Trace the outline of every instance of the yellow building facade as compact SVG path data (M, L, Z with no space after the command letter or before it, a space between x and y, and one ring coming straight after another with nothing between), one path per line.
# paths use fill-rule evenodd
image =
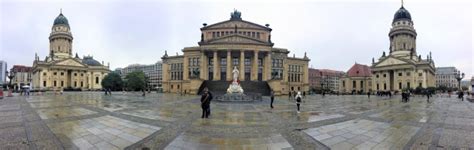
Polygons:
M285 94L291 91L308 91L308 62L310 61L306 55L302 58L292 57L288 57L289 51L286 49L273 47L274 43L271 40L271 29L267 23L265 26L250 22L241 19L241 12L235 11L231 14L231 19L211 25L203 24L201 31L201 39L197 46L191 47L186 47L182 50L183 55L170 56L166 53L162 58L163 64L163 92L196 94L203 88L205 80L210 86L213 82L227 85L232 81L232 71L235 66L239 71L239 81L241 81L244 89L250 89L244 85L248 85L264 83L277 94Z
M102 79L110 72L109 65L105 66L103 62L101 63L96 60L91 56L85 56L81 58L76 54L75 58L72 55L72 46L73 38L67 18L62 13L55 19L49 39L50 43L49 55L44 60L40 60L39 56L36 55L32 68L32 79L33 89L38 90L60 90L68 88L87 90L96 90L102 88L101 83Z
M402 6L395 14L389 34L390 42L389 54L387 55L384 51L380 58L376 61L373 58L371 67L372 71L372 86L374 90L381 91L400 91L407 88L412 88L421 87L426 88L435 86L435 63L430 54L426 56L426 59L422 59L421 55L417 55L416 42L417 33L414 28L414 24L411 17L411 14Z

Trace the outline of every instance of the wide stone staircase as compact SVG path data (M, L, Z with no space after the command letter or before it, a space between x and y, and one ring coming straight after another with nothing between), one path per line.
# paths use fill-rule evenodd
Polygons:
M258 95L258 94L266 96L270 95L270 88L267 82L265 81L241 81L240 83L244 91L244 94L249 95ZM202 94L202 90L206 87L215 95L222 95L226 93L227 89L231 83L230 81L204 81L200 87L199 90L199 94Z

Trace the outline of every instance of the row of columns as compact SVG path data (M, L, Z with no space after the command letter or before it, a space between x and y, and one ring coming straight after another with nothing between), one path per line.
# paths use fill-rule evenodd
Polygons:
M221 80L221 73L220 58L218 54L218 50L214 50L213 52L213 68L212 66L213 72L213 80ZM266 56L263 57L263 63L262 80L266 80L270 79L271 75L271 55L269 51ZM254 55L252 61L250 81L251 80L253 81L258 80L258 74L259 68L258 63L259 51L253 51ZM232 51L226 51L226 80L232 80L233 61L232 60ZM207 64L208 59L205 52L201 52L201 73L200 75L201 79L209 79L207 73L209 72L208 67L208 62ZM239 73L239 80L245 80L245 51L241 49L240 53L239 66L238 65ZM188 64L186 56L183 63ZM184 67L184 72L188 71L187 67ZM184 79L187 79L187 72L185 75Z

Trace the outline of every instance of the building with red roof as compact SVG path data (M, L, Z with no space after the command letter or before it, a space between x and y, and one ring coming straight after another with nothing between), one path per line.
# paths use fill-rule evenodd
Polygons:
M309 85L311 89L315 90L319 90L323 88L326 89L336 92L339 90L339 81L341 77L346 73L342 71L341 71L325 69L319 69L309 68L308 71Z
M361 93L359 94L370 92L372 91L372 83L371 79L372 76L371 69L369 66L356 63L347 71L346 75L341 78L339 91L343 93L353 93L351 94Z
M14 76L11 82L15 90L18 90L24 86L31 86L31 82L32 80L31 75L32 67L20 65L14 65L10 70L10 71Z

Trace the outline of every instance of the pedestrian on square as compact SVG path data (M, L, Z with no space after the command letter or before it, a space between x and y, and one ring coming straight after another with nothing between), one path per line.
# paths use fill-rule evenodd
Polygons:
M204 89L204 92L201 97L201 102L202 114L201 118L208 118L209 115L208 115L210 104L209 106L210 102L209 104L210 99L209 101L210 96L207 89L208 88Z
M460 90L459 92L459 96L458 96L463 102L464 98L464 92Z
M300 113L300 104L302 100L301 92L298 92L296 96L295 96L297 108L297 113Z
M274 91L272 90L270 94L270 98L271 100L270 105L272 110L274 107L273 108L274 96Z
M291 91L288 93L289 97L289 101L291 101L292 95Z
M305 98L306 94L304 90L303 93L303 98Z
M107 94L108 96L108 91L105 87L103 90L104 90L106 96Z
M367 92L368 99L370 99L370 97L371 93L369 92Z
M431 96L431 92L427 91L426 90L427 103L430 103L430 101L429 101Z
M208 89L207 87L206 90L209 95L209 100L208 104L209 102L209 107L207 109L207 115L210 116L211 114L211 109L210 105L213 98L213 95Z

